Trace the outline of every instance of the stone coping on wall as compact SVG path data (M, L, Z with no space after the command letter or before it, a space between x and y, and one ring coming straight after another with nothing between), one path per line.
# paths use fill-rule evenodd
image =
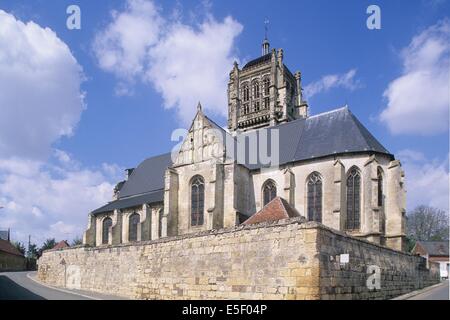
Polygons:
M292 218L274 221L264 222L248 225L242 225L226 228L208 230L161 238L159 239L142 241L116 244L118 245L105 245L95 246L81 245L58 249L53 249L45 250L44 253L72 250L84 248L86 250L100 250L125 247L150 245L200 237L204 237L212 235L219 235L238 232L245 230L249 230L280 227L291 225L299 225L301 229L321 229L342 237L352 240L364 243L399 254L410 256L418 256L414 254L398 250L351 235L343 231L340 231L326 226L321 223L313 221L308 221L303 217L296 217Z

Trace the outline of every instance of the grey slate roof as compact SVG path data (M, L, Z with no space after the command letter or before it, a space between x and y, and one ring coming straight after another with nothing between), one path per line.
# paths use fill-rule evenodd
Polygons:
M270 137L274 134L274 130L278 130L279 138L279 164L283 165L288 163L341 154L366 152L384 154L394 158L373 136L346 107L309 117L305 119L300 119L282 124L274 127L264 128L241 134L234 138L221 127L208 118L215 127L221 130L222 135L233 140L234 148L234 154L227 149L227 157L235 158L239 143L246 151L246 158L241 160L236 161L251 170L256 170L266 166L259 158L256 162L249 161L250 136L256 137L257 141L266 133L268 137L267 142L271 141ZM120 191L119 199L93 211L94 214L143 204L144 203L163 202L164 174L166 169L172 165L171 153L161 155L147 159L135 169ZM267 148L270 152L272 146L268 143ZM240 138L245 138L242 142Z
M418 244L424 248L427 252L429 256L449 256L449 241L418 241Z
M120 191L119 198L123 198L136 195L164 188L164 174L166 169L172 164L171 157L171 153L167 153L165 154L149 158L145 160L136 168L134 170L128 179L122 187Z
M8 236L9 232L6 230L7 231L0 230L0 239L3 240L7 241L8 240Z
M243 70L259 64L261 64L271 60L271 53L267 53L269 54L264 55L250 61L245 65L244 64Z
M359 121L350 111L347 106L339 109L309 117L305 119L300 119L282 124L274 127L265 128L241 134L248 137L256 135L258 142L264 130L267 134L267 141L270 142L275 130L278 130L280 144L279 145L279 164L281 165L293 162L306 160L333 155L362 152L368 152L385 154L393 157L373 136ZM251 163L247 157L244 164L248 168L253 170L265 167L258 158L258 163ZM250 141L247 141L245 147L248 151ZM266 149L272 149L269 142Z
M145 203L153 203L162 202L164 197L164 189L158 190L139 195L120 199L111 202L93 211L92 214L97 214L112 211L116 209L121 209L139 206Z

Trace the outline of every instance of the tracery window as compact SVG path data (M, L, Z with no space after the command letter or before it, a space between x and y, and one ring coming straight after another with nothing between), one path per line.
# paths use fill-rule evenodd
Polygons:
M377 186L378 193L377 191L378 197L377 202L379 207L382 207L383 205L383 177L381 168L378 168L377 171L377 177L378 181Z
M201 176L197 176L193 178L191 185L191 226L196 226L203 225L204 219L204 181Z
M264 87L264 94L267 95L265 96L270 95L270 80L267 76L263 81Z
M267 109L270 107L270 97L265 97L264 100L264 108Z
M383 172L382 170L379 166L377 169L377 196L378 194L377 200L377 204L380 210L380 232L384 234L386 230L386 221L385 214L384 201L383 180Z
M267 205L268 203L274 199L277 195L277 191L275 183L271 180L267 180L269 181L266 181L263 187L263 206Z
M313 221L322 222L322 179L318 172L314 172L308 177L307 184L307 206L308 220Z
M253 87L253 96L256 100L257 99L260 97L260 88L259 83L260 82L256 81L255 82L254 81L252 85Z
M254 111L257 112L260 110L260 102L258 101L257 100L254 104Z
M138 226L140 222L140 218L139 214L135 213L133 213L129 218L129 240L130 242L135 241L137 241Z
M243 100L244 102L248 102L250 98L250 92L248 84L245 84L243 87Z
M346 230L355 230L359 229L360 225L361 195L361 178L359 170L355 167L351 168L347 177L347 181L346 185L347 189L347 215Z
M112 225L112 219L108 217L104 219L102 223L102 244L108 244L109 242L109 229Z

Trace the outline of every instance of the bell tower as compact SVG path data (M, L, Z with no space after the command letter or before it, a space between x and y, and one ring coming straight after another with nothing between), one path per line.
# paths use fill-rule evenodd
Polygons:
M283 49L271 49L267 36L267 19L266 21L266 33L262 45L262 55L246 63L241 69L235 61L230 74L228 88L228 127L230 131L236 133L275 125L300 118L305 118L309 115L307 102L303 100L300 71L292 74L283 62L284 54Z

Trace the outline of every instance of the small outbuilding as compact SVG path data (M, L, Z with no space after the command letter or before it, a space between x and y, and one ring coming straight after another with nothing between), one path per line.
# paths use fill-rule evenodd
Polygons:
M0 239L0 272L9 271L21 271L26 270L26 260L23 254L12 244L8 241Z
M427 266L429 262L434 262L439 263L440 269L440 274L441 278L448 278L450 265L449 258L449 241L417 241L411 253L417 254L427 259Z
M66 240L63 240L59 242L51 249L63 249L69 247L70 247L70 246Z

